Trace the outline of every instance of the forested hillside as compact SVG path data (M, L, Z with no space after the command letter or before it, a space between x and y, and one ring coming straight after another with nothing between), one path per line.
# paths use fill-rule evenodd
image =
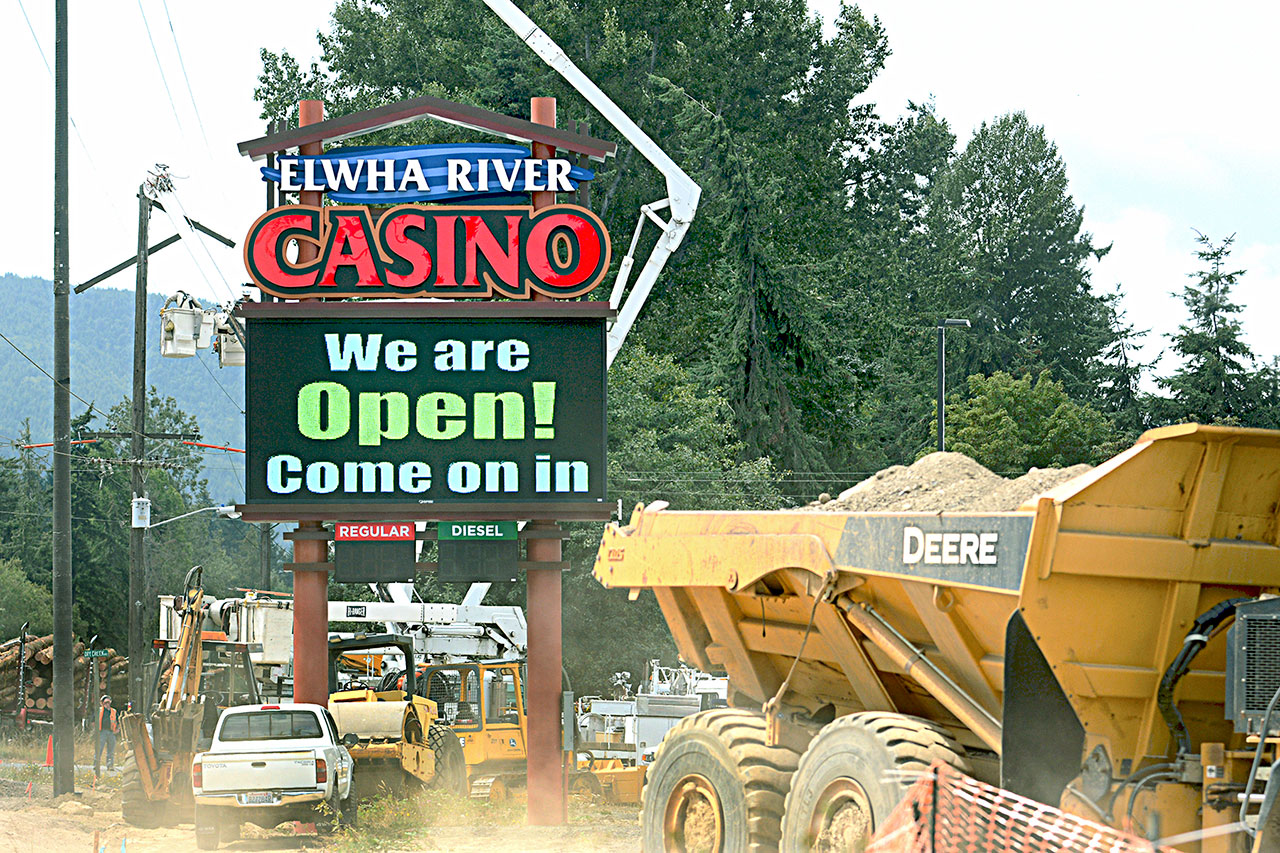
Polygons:
M104 645L123 648L126 643L130 509L130 445L133 321L133 292L99 287L71 297L72 392L94 407L72 398L73 438L91 431L122 434L72 447L71 474L72 549L76 630L83 638L97 634ZM0 493L0 636L13 636L25 620L36 634L51 629L51 448L22 449L22 444L51 442L52 381L40 370L52 367L52 286L47 280L0 275L0 300L6 307L0 331L11 342L0 345ZM164 359L159 356L159 312L166 297L155 293L150 296L147 431L158 433L199 432L206 442L243 448L243 370L221 369L208 353L189 359ZM184 573L194 564L204 565L207 589L220 596L239 586L259 583L259 529L206 512L147 532L146 600L179 590ZM171 441L149 442L144 465L145 490L152 501L152 521L172 518L189 510L243 500L243 455L209 451ZM148 632L154 631L154 611L148 608L144 623Z
M72 391L103 413L131 395L134 293L99 286L71 297ZM159 313L167 295L149 294L147 381L161 397L172 397L182 411L194 417L205 442L243 449L244 425L242 413L244 380L243 368L219 368L216 356L207 350L190 359L165 359L159 353ZM13 453L13 444L28 442L23 430L30 424L30 443L52 441L52 391L49 379L9 344L0 339L0 398L7 402L0 409L0 453ZM0 274L0 303L6 306L0 332L46 371L52 367L52 284L46 280ZM212 452L201 454L211 496L221 504L243 500L243 455ZM72 399L72 414L82 413L85 404ZM87 429L107 429L100 421Z

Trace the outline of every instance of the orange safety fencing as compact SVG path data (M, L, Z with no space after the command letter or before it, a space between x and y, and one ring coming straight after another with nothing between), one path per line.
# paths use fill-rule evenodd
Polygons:
M1148 841L1084 819L971 778L946 765L936 763L909 790L907 795L868 844L865 853L1054 853L1178 853L1171 848L1157 847Z

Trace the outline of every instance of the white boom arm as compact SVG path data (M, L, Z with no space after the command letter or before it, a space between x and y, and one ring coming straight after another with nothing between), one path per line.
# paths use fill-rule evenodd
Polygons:
M528 650L527 624L521 607L477 604L474 587L462 604L411 602L363 602L329 601L328 618L330 622L384 623L397 625L397 631L413 636L416 656L434 662L495 658L522 659Z
M558 45L510 0L483 0L487 5L545 62L572 86L607 120L664 176L667 186L667 198L643 206L628 253L621 262L610 299L611 307L618 309L632 268L634 254L645 220L651 220L661 229L662 234L636 280L608 335L607 362L611 364L640 312L668 258L680 245L694 217L702 189L624 112L584 73L575 65ZM656 212L665 209L669 210L669 217L665 222Z

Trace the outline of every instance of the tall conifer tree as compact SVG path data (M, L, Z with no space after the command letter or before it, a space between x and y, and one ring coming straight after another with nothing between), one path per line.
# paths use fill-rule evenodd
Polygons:
M1239 315L1241 308L1232 298L1232 290L1246 270L1229 268L1229 261L1234 235L1216 243L1198 232L1196 256L1204 266L1188 276L1194 280L1183 288L1181 297L1189 317L1170 338L1170 351L1182 361L1171 375L1157 380L1169 396L1161 403L1160 412L1166 420L1239 423L1249 423L1260 407L1260 387L1254 374L1255 355L1243 338Z

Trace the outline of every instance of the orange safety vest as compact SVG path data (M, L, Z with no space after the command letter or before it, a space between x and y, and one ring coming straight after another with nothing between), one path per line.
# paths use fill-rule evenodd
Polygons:
M117 711L113 708L99 707L98 730L108 730L114 733L117 731ZM103 713L109 711L109 730L103 726Z

